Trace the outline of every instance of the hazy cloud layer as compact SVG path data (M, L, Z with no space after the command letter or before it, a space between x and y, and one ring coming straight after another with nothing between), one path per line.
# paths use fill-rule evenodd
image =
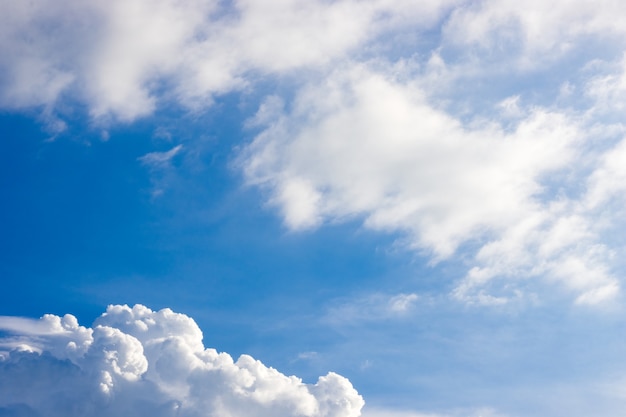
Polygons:
M203 347L201 330L190 317L167 310L153 311L139 304L131 308L124 306L110 306L91 328L81 327L72 314L62 317L47 315L39 320L0 317L0 328L11 335L0 339L0 415L17 417L36 416L110 416L133 415L170 416L260 416L359 417L363 402L348 380L332 372L322 377L313 385L305 384L296 376L287 376L244 354L236 362L227 354Z

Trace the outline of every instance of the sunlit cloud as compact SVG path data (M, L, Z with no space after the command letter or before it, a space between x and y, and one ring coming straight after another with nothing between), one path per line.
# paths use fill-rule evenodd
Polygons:
M518 119L512 127L503 125L498 119L465 123L440 110L429 101L423 89L395 77L393 66L383 73L358 64L336 72L321 83L308 86L299 92L291 108L270 122L243 154L241 163L249 182L268 190L270 202L280 210L287 226L293 229L307 229L328 222L361 219L364 227L387 232L399 232L407 236L407 246L429 255L435 261L450 259L466 245L473 249L475 261L453 293L465 301L492 304L504 303L518 291L508 278L536 277L561 283L575 294L578 303L595 304L614 297L619 291L619 283L610 271L611 251L601 241L602 228L588 199L599 192L595 180L605 169L606 159L622 145L592 160L584 152L594 132L569 112L536 107L522 111L512 100L505 106L516 111ZM589 185L570 196L551 190L576 188L574 181ZM606 191L611 196L620 196L620 190ZM508 287L508 293L502 294L498 288Z
M44 415L49 416L116 416L123 415L194 416L206 415L344 417L357 417L364 403L348 380L332 372L319 378L315 384L305 384L296 376L286 376L245 354L235 361L228 354L204 347L200 330L191 318L168 309L153 311L139 304L131 308L124 306L110 306L91 328L80 326L72 314L62 317L47 315L39 320L8 317L0 317L0 330L12 332L13 337L0 339L0 414L16 416Z

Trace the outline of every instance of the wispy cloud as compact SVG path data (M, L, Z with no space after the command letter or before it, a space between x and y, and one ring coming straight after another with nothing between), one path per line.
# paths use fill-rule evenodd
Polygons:
M395 319L399 319L409 314L419 300L419 296L414 293L401 293L393 295L378 293L374 293L368 295L346 299L337 300L330 305L326 314L323 320L333 325L354 324L359 324L365 322Z
M183 150L183 145L179 144L168 151L162 152L150 152L136 159L142 164L149 169L152 185L151 196L155 198L163 195L166 189L170 187L175 177L175 169L171 161Z
M141 163L153 169L161 169L169 167L172 159L183 149L183 145L178 145L168 151L162 152L151 152L144 155L138 158Z

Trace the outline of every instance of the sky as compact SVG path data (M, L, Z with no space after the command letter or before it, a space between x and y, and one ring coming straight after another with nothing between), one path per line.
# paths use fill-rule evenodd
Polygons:
M626 405L626 120L626 4L610 0L513 1L509 0L45 0L0 2L0 417L72 416L293 417L480 417L623 416Z

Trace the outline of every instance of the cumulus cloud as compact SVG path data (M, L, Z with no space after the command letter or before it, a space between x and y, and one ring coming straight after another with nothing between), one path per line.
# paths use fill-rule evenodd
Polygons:
M153 311L141 305L132 306L108 306L106 313L96 320L91 328L80 326L72 314L62 317L47 315L39 320L20 319L9 317L0 317L0 329L11 334L0 339L0 415L20 417L33 416L110 416L133 415L168 416L262 416L359 417L363 401L348 380L332 372L319 378L315 384L305 384L296 376L286 376L245 354L235 361L228 354L204 347L200 330L191 318L168 309Z
M518 115L514 125L504 125L496 119L465 122L450 115L433 104L418 83L396 76L393 70L375 70L365 65L352 65L300 90L291 106L268 124L242 154L240 162L249 182L267 190L270 202L280 210L287 226L293 229L307 229L329 221L362 219L364 226L375 230L404 233L408 246L431 256L434 261L446 260L461 250L473 252L474 258L466 276L454 291L455 296L470 301L498 304L518 295L518 289L507 280L494 283L502 278L540 276L551 282L559 282L574 293L579 303L597 303L615 296L620 288L609 267L610 251L601 243L599 226L594 223L594 213L584 201L601 192L595 184L607 169L620 170L610 157L619 147L604 156L606 168L601 168L602 156L593 162L597 173L585 178L590 163L583 151L591 134L588 127L573 114L539 107L530 108ZM582 191L576 184L586 178L593 184Z

